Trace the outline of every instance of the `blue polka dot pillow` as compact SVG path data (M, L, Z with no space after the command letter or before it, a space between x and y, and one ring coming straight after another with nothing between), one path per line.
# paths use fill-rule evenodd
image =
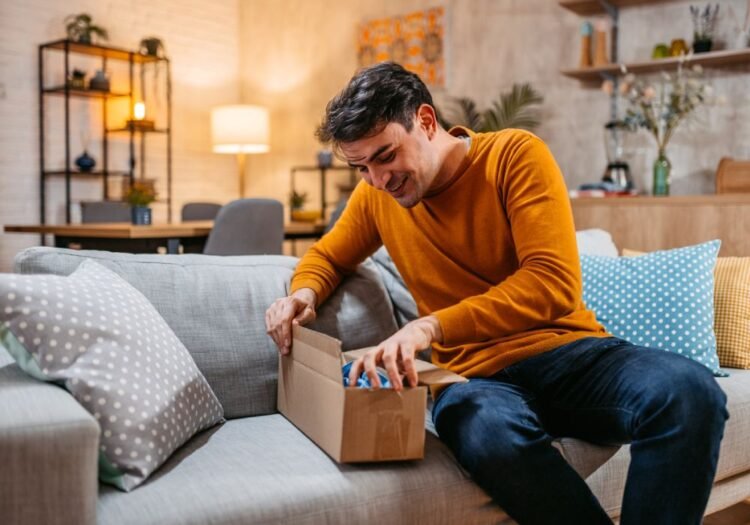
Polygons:
M581 255L583 279L583 297L587 307L594 311L597 318L611 334L641 346L656 348L680 354L707 366L716 376L726 376L719 368L713 324L714 270L720 245L719 239L702 244L665 251L659 251L636 257L612 257Z

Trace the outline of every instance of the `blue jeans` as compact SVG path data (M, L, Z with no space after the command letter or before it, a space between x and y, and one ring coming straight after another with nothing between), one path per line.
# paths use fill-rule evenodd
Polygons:
M490 378L479 378L447 387L437 398L432 414L438 434L477 483L519 524L603 524L611 521L587 485L550 442L556 437L573 437L597 444L630 444L631 459L622 506L622 525L700 525L715 473L727 413L725 395L707 368L682 356L659 350L639 347L618 338L585 338L512 365Z

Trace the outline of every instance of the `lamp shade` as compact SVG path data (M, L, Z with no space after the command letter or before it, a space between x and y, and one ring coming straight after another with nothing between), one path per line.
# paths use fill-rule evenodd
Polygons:
M264 153L269 151L269 114L267 109L262 107L249 105L230 105L213 108L211 115L211 126L213 150L216 153Z

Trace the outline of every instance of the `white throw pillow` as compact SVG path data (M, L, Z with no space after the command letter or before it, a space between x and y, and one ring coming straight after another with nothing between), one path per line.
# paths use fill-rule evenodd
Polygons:
M611 257L618 257L619 253L617 248L613 241L611 236L607 231L600 229L589 229L576 232L576 238L580 255L591 255Z

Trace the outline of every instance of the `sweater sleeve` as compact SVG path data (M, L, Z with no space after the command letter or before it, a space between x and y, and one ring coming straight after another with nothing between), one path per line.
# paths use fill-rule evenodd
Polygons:
M509 221L518 262L518 270L501 282L491 287L483 294L468 297L456 304L434 312L441 325L444 345L451 346L509 336L544 325L573 311L580 305L582 298L582 281L572 211L562 173L547 146L538 138L528 135L508 153L507 161L500 160L497 178L499 196L503 203Z
M362 180L356 187L343 212L331 230L327 233L306 252L297 266L291 282L291 293L302 288L311 288L316 292L318 305L325 301L340 282L343 276L355 271L358 265L374 252L382 243L371 211L367 193L369 189Z

